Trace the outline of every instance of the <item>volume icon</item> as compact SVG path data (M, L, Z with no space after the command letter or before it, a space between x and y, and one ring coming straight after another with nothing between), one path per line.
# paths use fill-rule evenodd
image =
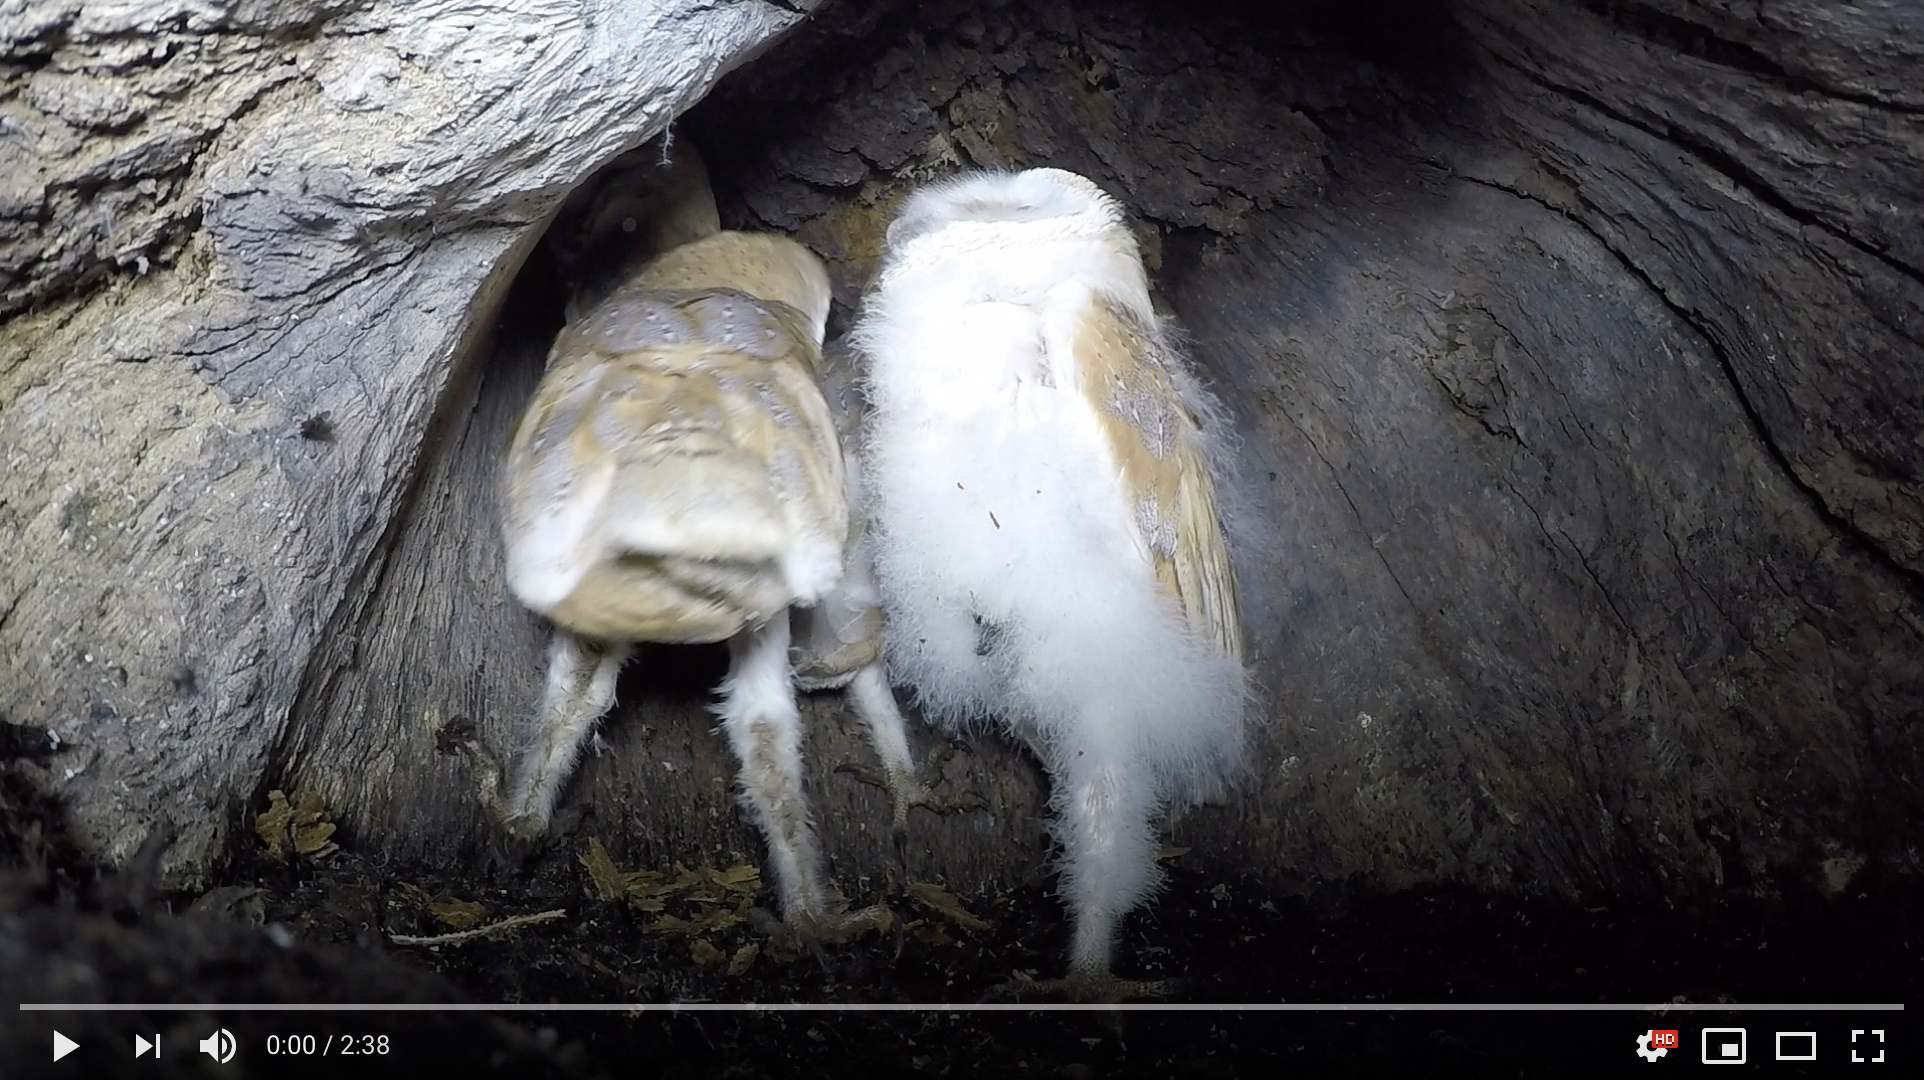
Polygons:
M233 1058L236 1047L234 1038L230 1031L224 1028L199 1041L199 1049L220 1063L225 1064Z

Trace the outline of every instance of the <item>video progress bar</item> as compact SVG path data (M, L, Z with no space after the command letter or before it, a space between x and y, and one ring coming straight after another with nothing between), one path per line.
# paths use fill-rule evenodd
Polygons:
M1116 1005L1071 1003L736 1003L690 1002L686 1003L462 1003L456 1004L384 1003L312 1004L274 1003L141 1004L21 1003L22 1012L423 1012L469 1012L746 1013L769 1012L826 1013L849 1012L1020 1013L1047 1012L1511 1012L1630 1012L1653 1013L1690 1012L1903 1012L1906 1005L1899 1003L1414 1003L1127 1003Z

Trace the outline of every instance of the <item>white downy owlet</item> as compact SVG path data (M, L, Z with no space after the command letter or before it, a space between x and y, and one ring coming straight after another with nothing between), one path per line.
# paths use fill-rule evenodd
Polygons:
M853 335L865 362L869 400L865 476L890 671L939 723L998 718L1032 746L1050 775L1053 826L1062 850L1062 889L1075 923L1068 978L1054 985L1082 998L1108 999L1157 989L1116 979L1109 965L1118 924L1157 885L1155 821L1165 810L1219 794L1242 761L1248 692L1239 609L1215 490L1225 423L1154 313L1137 245L1118 204L1091 181L1060 169L970 175L916 192L889 228L882 266Z

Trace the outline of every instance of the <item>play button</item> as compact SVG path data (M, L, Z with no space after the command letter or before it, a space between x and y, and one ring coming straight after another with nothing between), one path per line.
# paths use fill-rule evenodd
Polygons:
M53 1060L57 1062L78 1048L77 1043L56 1030L53 1034Z

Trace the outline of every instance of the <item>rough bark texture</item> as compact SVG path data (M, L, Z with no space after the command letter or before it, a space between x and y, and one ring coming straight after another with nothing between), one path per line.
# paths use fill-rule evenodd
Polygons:
M407 516L409 486L463 362L553 207L593 169L659 130L728 70L802 16L782 5L685 2L493 5L257 2L10 3L0 8L0 136L9 148L0 193L0 421L0 527L10 548L0 580L0 706L10 718L51 728L69 749L50 768L86 844L120 858L164 817L181 828L173 876L191 882L218 856L231 817L276 767L298 693L356 654L344 640L379 583L389 533ZM391 709L337 720L372 732L401 722Z
M893 203L918 180L960 165L1063 165L1099 179L1135 211L1162 300L1186 325L1245 442L1237 559L1267 707L1254 776L1232 803L1181 823L1198 866L1256 869L1278 885L1355 876L1378 888L1448 880L1490 889L1691 898L1792 882L1840 891L1867 862L1915 874L1924 671L1924 118L1924 13L1915 4L1537 0L1213 7L1035 2L837 5L728 82L677 129L708 155L729 225L790 231L830 259L843 311L857 302ZM433 749L437 718L472 715L492 740L536 699L542 629L502 591L491 472L509 422L531 389L559 309L550 267L532 263L492 338L492 307L558 194L692 100L733 50L782 22L777 8L691 8L661 22L712 57L679 77L648 64L579 71L558 36L539 37L556 74L481 91L447 71L465 55L519 73L506 29L457 51L419 40L450 13L348 40L368 14L181 30L236 70L215 86L280 78L171 172L186 206L145 250L155 274L106 271L114 244L69 254L102 181L80 181L4 250L18 314L0 341L0 439L9 459L0 517L32 553L0 578L1 707L77 745L52 766L94 843L118 853L163 809L186 818L203 866L226 814L266 781L321 791L356 849L448 865L473 857L488 840L463 766ZM565 796L624 864L761 856L729 793L730 764L702 706L722 664L713 649L649 651L626 677L607 743ZM994 738L949 771L996 800L995 813L914 820L916 873L975 890L1041 867L1040 777ZM812 791L843 880L887 865L881 795L827 770L867 754L835 694L810 703ZM85 69L75 15L59 35L12 33L14 55L52 57L18 86ZM50 88L0 99L4 113L53 127ZM124 62L101 85L130 88L152 73ZM94 160L119 134L72 135Z
M771 56L695 114L741 224L790 229L832 258L849 303L874 265L878 221L912 181L953 164L1073 167L1119 191L1138 215L1164 297L1231 406L1245 446L1240 568L1270 719L1252 783L1229 812L1197 814L1183 840L1224 866L1256 865L1286 883L1359 875L1380 888L1446 878L1501 890L1701 896L1788 880L1838 890L1869 857L1915 870L1924 587L1916 557L1924 457L1924 259L1918 256L1924 127L1903 77L1924 47L1924 12L1887 4L1845 19L1793 7L1750 19L1721 7L1473 1L1439 14L1422 4L1201 18L1152 6L957 5L902 28L855 26L869 59L826 76Z

